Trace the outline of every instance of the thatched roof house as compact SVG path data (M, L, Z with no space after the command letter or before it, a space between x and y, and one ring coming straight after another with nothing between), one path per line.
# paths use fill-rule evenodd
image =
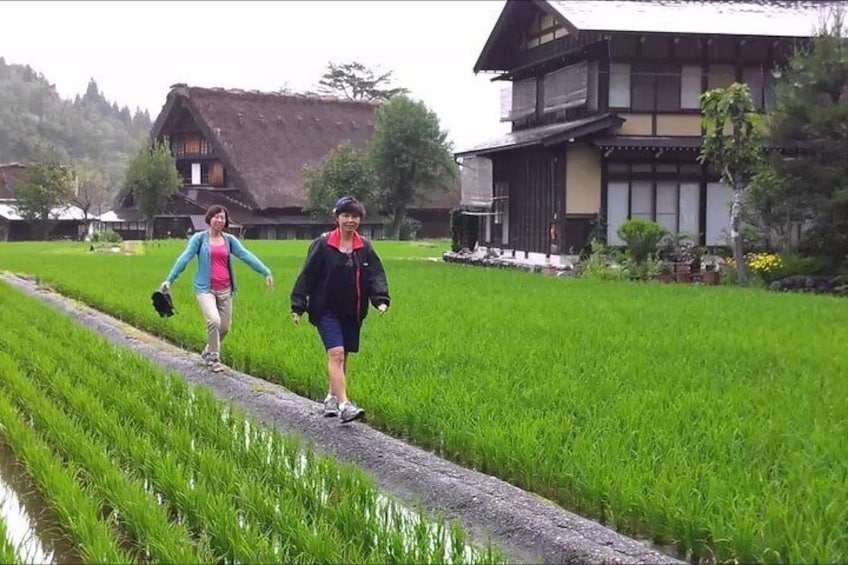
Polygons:
M168 231L175 235L203 227L202 214L209 205L217 202L227 206L236 225L252 238L308 238L325 229L328 223L303 213L308 199L301 174L304 164L314 165L342 142L348 141L356 148L364 148L373 134L376 103L293 94L193 87L180 84L173 86L151 132L153 139L168 139L184 184L173 204L172 214L157 219L155 229L158 236ZM413 213L426 223L425 235L447 235L448 210L460 201L457 187L432 203L424 203ZM369 217L372 223L364 228L366 235L379 238L382 228L377 217ZM124 197L124 206L132 206L132 195Z

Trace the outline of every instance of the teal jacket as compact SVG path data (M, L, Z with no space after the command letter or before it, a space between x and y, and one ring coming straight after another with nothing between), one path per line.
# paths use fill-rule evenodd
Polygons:
M190 239L185 250L177 259L166 280L171 286L195 255L198 259L198 267L194 282L194 293L210 293L211 281L211 251L209 243L209 230L204 230L193 235ZM255 271L267 277L272 273L258 258L246 249L236 237L228 233L224 233L230 255L237 257L246 263ZM228 261L232 292L236 291L233 263Z

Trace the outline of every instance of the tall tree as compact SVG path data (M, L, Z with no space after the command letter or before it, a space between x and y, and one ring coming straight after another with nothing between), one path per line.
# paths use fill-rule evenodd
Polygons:
M98 170L91 164L75 166L74 174L73 191L71 197L71 202L83 211L84 219L87 225L89 216L95 209L108 203L111 195L111 189L109 177L104 171Z
M365 154L355 150L349 142L345 141L329 153L316 166L304 165L303 170L304 183L308 193L308 209L315 215L325 215L331 210L338 198L347 195L353 196L365 204L367 209L372 200L373 186L374 180Z
M351 100L387 100L396 95L408 93L408 89L390 86L393 70L376 75L373 70L358 62L353 62L338 64L329 61L326 70L318 84L319 93L338 95Z
M730 234L738 279L741 284L747 283L747 271L744 259L741 231L742 204L746 188L757 171L762 159L762 118L756 111L748 85L735 83L728 87L710 90L701 95L702 127L704 134L699 161L713 165L719 172L723 183L732 188L730 214Z
M807 221L812 226L804 235L803 250L829 260L832 270L848 262L848 137L848 49L846 37L844 9L836 9L829 13L815 37L809 44L798 49L791 58L776 86L775 105L768 122L770 143L780 146L798 147L797 151L772 155L763 175L777 180L772 186L783 206L790 206L796 221Z
M167 143L161 142L155 144L145 143L130 163L126 175L125 190L132 193L138 208L147 220L147 234L148 238L152 236L152 223L154 216L166 211L170 199L178 190L181 185L181 179L174 160Z
M376 179L376 200L380 209L388 213L390 220L390 234L398 240L407 209L416 201L427 200L436 191L448 189L458 174L457 166L452 156L451 145L447 140L447 133L441 129L438 117L420 101L414 101L404 95L398 95L380 107L376 112L374 133L369 149L369 160Z
M55 159L49 159L29 165L26 175L15 187L15 207L18 213L29 223L33 226L35 238L40 240L47 239L55 223L57 210L63 206L69 203L72 192L72 171Z

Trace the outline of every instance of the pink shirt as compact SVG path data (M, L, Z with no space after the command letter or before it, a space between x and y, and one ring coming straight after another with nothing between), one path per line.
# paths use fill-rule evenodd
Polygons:
M229 267L229 252L226 241L218 245L211 245L211 290L228 290L231 286Z

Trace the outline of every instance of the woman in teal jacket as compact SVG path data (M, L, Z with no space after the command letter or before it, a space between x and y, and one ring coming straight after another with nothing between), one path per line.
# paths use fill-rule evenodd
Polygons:
M273 289L274 282L271 272L257 257L247 250L235 236L224 232L229 223L228 212L224 206L214 205L207 210L205 221L211 228L194 234L190 239L185 250L177 259L166 279L161 286L162 291L167 291L193 258L197 257L198 267L194 282L194 290L200 307L206 321L207 335L207 343L202 353L202 357L215 373L224 369L220 361L220 344L230 329L232 318L232 297L236 290L234 271L231 257L234 256L243 261L255 271L265 276L268 289Z

